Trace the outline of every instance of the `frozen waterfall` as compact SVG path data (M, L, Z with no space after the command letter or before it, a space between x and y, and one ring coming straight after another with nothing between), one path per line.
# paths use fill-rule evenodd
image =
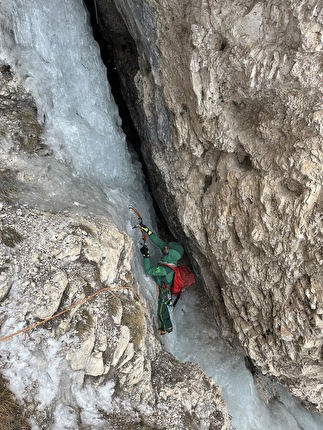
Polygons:
M102 197L100 211L105 210L112 216L119 227L134 235L129 222L127 206L132 203L138 206L146 222L154 224L152 206L144 184L144 179L138 162L132 160L126 145L126 140L121 130L117 108L112 98L104 67L100 58L99 48L93 38L87 15L82 0L7 0L0 5L1 35L0 58L15 69L36 100L40 121L44 126L44 142L52 148L57 159L65 163L71 163L71 175L74 179L74 194L84 199L84 189L97 191ZM323 417L309 413L283 389L275 387L280 399L267 405L259 397L253 378L245 366L243 358L221 340L212 321L212 311L203 294L193 289L184 294L174 314L175 331L164 339L165 348L182 361L195 361L220 385L235 427L239 430L318 430L323 428ZM17 361L9 363L6 373L11 379L11 387L17 398L29 383L28 377L20 378L25 360L30 361L29 376L36 374L40 385L38 402L42 407L50 400L56 402L56 414L62 420L56 428L74 428L76 420L71 411L59 402L59 382L69 370L61 357L57 362L57 351L60 345L52 340L46 353L48 362L56 364L50 374L56 383L47 389L47 371L23 342L14 338L9 347L16 350ZM95 428L95 410L99 407L104 409L112 388L108 386L96 389L89 386L74 396L78 405L86 404L89 410L88 422ZM136 256L137 277L147 284L141 266L141 255ZM59 190L52 190L53 197L64 194L64 190L67 186L63 175ZM145 294L147 299L151 301L151 313L155 312L155 302L151 300L149 294ZM9 345L0 345L1 351ZM97 202L92 201L94 212Z

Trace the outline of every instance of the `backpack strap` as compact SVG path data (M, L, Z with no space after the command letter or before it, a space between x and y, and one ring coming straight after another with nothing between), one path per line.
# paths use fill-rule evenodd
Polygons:
M178 267L174 264L170 264L162 262L162 263L159 264L162 266L163 266L167 267L171 269L175 272L175 269Z
M170 291L170 286L169 286L164 282L163 281L161 287L164 289L168 289L166 290Z

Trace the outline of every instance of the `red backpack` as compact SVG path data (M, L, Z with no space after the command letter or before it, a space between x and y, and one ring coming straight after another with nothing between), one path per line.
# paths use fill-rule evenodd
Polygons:
M176 295L182 292L188 287L195 283L195 277L192 271L186 266L175 266L169 265L165 263L162 263L163 266L166 266L170 268L174 271L174 276L173 281L171 287L171 293L175 295Z

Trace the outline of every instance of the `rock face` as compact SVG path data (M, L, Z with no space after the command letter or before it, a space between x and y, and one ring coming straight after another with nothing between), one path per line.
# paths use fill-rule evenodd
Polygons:
M323 203L322 184L322 111L322 7L316 2L290 0L279 5L274 1L261 2L253 1L237 2L180 0L176 2L147 0L129 1L98 0L101 29L112 46L131 113L142 139L142 148L155 196L169 224L190 251L205 282L206 289L215 302L220 326L227 336L237 335L247 354L262 371L275 376L307 404L322 411L323 325L322 266L323 261L322 214ZM110 21L107 10L113 11Z
M23 327L29 327L66 309L70 310L41 324L36 328L1 342L1 373L6 377L24 409L33 429L67 428L61 423L68 421L68 428L90 428L105 429L152 429L193 429L197 428L230 429L230 420L219 390L197 365L179 363L162 349L154 334L145 299L141 295L132 271L132 240L118 229L106 216L91 213L85 204L71 201L68 210L62 210L60 198L53 195L63 193L63 187L58 187L60 175L67 181L66 167L58 165L48 149L40 146L38 137L41 129L37 124L36 111L31 98L17 82L9 67L3 66L1 95L11 94L0 99L0 106L7 116L8 128L3 117L0 145L0 291L2 335L15 333ZM38 202L44 199L44 210L34 207L32 197ZM35 125L35 134L25 134L31 122ZM18 110L20 114L19 121L15 115ZM5 108L10 98L10 109Z

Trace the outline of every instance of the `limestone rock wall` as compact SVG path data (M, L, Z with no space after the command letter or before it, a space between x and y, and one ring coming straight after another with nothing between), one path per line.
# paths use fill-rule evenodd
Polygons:
M150 173L150 180L157 200L173 230L191 252L205 282L205 287L217 308L219 323L226 335L232 336L234 330L246 352L263 372L274 375L304 401L322 411L323 334L322 255L322 163L323 159L322 140L322 42L323 7L317 1L289 0L283 2L192 0L167 1L141 0L136 2L121 0L114 5L119 24L113 47L123 80L125 98L130 93L129 107L142 139L142 151ZM105 15L111 0L98 0L102 31L110 38L106 23L115 28ZM133 59L131 76L122 73L127 60ZM131 39L131 52L121 46Z

